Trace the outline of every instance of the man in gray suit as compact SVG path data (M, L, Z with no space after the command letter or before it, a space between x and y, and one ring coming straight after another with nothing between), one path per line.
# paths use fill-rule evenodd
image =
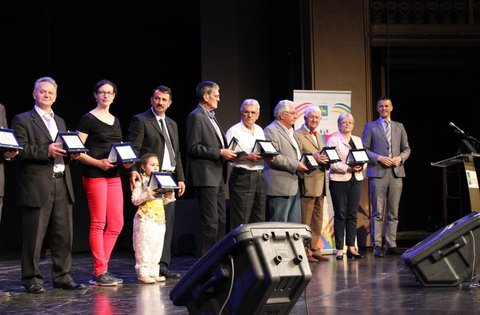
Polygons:
M294 103L288 100L282 100L275 106L274 113L275 120L264 129L265 136L266 140L270 140L280 154L276 156L272 159L266 160L264 171L266 186L267 202L269 210L270 221L276 221L300 223L300 208L299 180L298 175L308 170L307 166L300 161L302 154L302 147L295 134L293 126L296 118L296 113Z
M362 136L362 141L371 162L368 164L366 175L369 179L369 185L372 205L371 226L371 230L372 246L374 246L374 256L379 257L384 257L382 244L383 224L384 211L386 212L385 253L389 255L400 255L402 252L397 249L396 238L398 222L398 214L399 204L402 192L403 180L405 176L404 164L410 153L410 149L406 132L403 124L391 120L391 114L393 107L391 100L386 97L381 97L377 103L377 110L380 116L378 120L366 124Z
M199 104L187 117L186 126L187 133L186 137L187 149L187 176L189 183L193 187L200 206L200 236L197 243L197 257L201 257L218 241L226 234L226 214L225 185L227 173L227 161L231 160L237 156L234 151L226 148L228 144L224 133L215 116L214 110L217 109L220 98L219 86L215 82L205 81L197 85L196 93Z

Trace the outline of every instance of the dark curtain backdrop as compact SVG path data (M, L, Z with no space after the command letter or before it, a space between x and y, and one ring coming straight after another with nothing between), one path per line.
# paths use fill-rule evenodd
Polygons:
M120 119L125 138L130 117L149 108L149 98L154 87L159 84L165 84L173 89L173 103L167 114L178 122L181 131L187 114L196 104L194 90L200 80L199 5L195 0L170 1L158 1L149 3L121 4L117 2L65 1L46 1L25 3L1 3L0 8L0 30L1 38L0 61L0 102L6 106L9 124L15 114L31 109L33 105L32 91L35 80L42 76L52 76L59 84L57 100L53 107L54 112L65 119L69 129L75 130L80 117L96 106L92 90L95 83L104 78L111 80L118 85L118 92L110 111ZM19 248L21 243L20 214L15 205L15 166L10 164L7 168L7 188L0 234L0 248ZM79 250L88 250L88 212L81 180L81 166L73 166L77 202L74 207L74 249ZM118 245L130 246L132 217L135 210L129 199L129 187L125 184L125 228Z
M223 14L213 2L201 2L197 0L163 0L147 3L122 3L110 1L47 1L27 3L0 3L0 101L7 107L8 122L15 114L31 109L33 105L32 93L34 81L41 76L52 76L59 85L57 100L53 108L55 113L64 118L69 128L74 131L80 117L95 107L92 88L97 81L106 78L118 84L118 93L110 111L119 118L125 135L131 116L149 108L149 98L154 87L159 84L165 84L173 89L173 103L167 113L179 124L181 145L184 149L184 124L187 114L196 106L195 87L202 80L208 79L219 82L224 100L232 94L229 80L202 77L202 58L212 58L202 48L201 37L211 44L231 39L214 37L200 27L201 10L210 10L208 17L218 19ZM231 3L237 6L232 17L235 21L224 18L225 23L237 23L242 31L224 36L237 36L238 47L220 55L219 64L231 63L234 59L250 66L249 59L259 60L252 63L263 65L258 70L247 67L238 70L243 83L236 90L243 92L234 103L222 102L218 115L227 123L239 121L238 110L242 99L256 97L262 102L262 116L259 122L264 127L273 119L271 110L280 99L291 98L294 90L305 88L301 83L299 3L294 0L264 1L248 0ZM0 249L18 249L21 244L20 214L15 205L15 190L16 182L14 165L8 165L6 178L8 184L0 231ZM74 251L88 250L88 212L81 180L81 166L73 167L77 201L74 207ZM135 208L131 205L128 184L125 179L125 226L117 246L131 248L131 226ZM186 200L193 198L192 190L187 187ZM262 96L252 93L262 87ZM218 72L225 77L225 69L214 69ZM227 30L232 28L232 24L224 26ZM263 75L254 75L260 71Z
M107 77L118 85L118 94L111 108L112 113L119 117L125 134L131 116L147 109L152 88L159 84L169 85L173 91L173 103L167 114L177 121L182 134L186 116L196 104L194 89L202 79L218 80L214 78L203 78L202 58L210 58L202 47L201 37L211 44L208 49L214 49L216 41L228 41L232 38L213 38L201 25L210 25L201 16L212 18L223 15L212 3L198 0L166 0L149 3L131 3L79 1L7 2L0 3L0 101L7 107L8 122L15 114L31 109L33 105L32 92L35 79L48 75L56 79L59 85L58 97L53 110L65 119L70 129L75 130L80 117L95 106L92 87L98 81ZM453 156L461 140L447 124L452 121L476 137L480 137L479 123L478 88L480 74L479 47L409 47L386 48L372 47L372 94L375 100L381 94L382 66L390 65L388 85L394 104L393 118L405 123L413 153L406 165L407 175L401 206L399 230L435 229L442 226L441 170L432 167L429 163ZM230 104L221 103L220 117L229 122L238 121L238 107L244 98L259 97L262 105L261 126L265 127L272 119L272 109L279 100L292 97L293 89L311 89L306 72L308 60L302 63L302 28L309 19L301 18L301 0L264 0L233 1L236 10L230 11L236 24L224 26L236 33L223 36L238 36L231 41L239 46L226 53L214 54L220 61L209 64L229 64L236 61L240 68L232 75L235 89L219 81L223 95L236 100ZM20 212L15 208L15 191L16 183L14 165L8 165L6 171L7 187L0 232L0 249L19 249L21 242ZM81 182L81 167L73 167L77 201L74 207L75 230L74 247L76 251L88 250L88 212ZM130 201L128 186L125 181L125 225L118 247L131 247L131 224L135 210ZM465 213L464 200L451 205L453 219ZM192 191L187 188L186 202L193 197ZM223 69L208 72L226 76ZM211 10L210 14L201 15L202 10ZM181 135L182 149L186 145ZM226 17L222 23L231 23ZM340 86L336 90L346 89Z

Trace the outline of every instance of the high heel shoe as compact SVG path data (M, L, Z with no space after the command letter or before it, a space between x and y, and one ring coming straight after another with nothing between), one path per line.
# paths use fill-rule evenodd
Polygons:
M347 258L352 259L360 259L364 257L362 255L358 253L356 254L349 251L347 251Z
M343 254L339 254L337 255L336 256L336 260L343 260Z

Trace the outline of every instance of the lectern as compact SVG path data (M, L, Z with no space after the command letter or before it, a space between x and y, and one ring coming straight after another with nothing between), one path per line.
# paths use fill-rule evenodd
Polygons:
M466 204L469 209L465 209L469 212L472 211L480 211L480 192L475 163L475 159L479 159L480 155L475 153L468 154L460 154L447 159L430 163L433 166L442 168L443 186L443 210L444 224L450 223L459 218L448 219L448 201L455 198L460 200L467 198L466 193L463 193L463 187L467 187L468 191L468 201ZM458 190L458 196L452 195L449 182L454 180L456 181ZM456 178L452 178L452 174L455 175Z

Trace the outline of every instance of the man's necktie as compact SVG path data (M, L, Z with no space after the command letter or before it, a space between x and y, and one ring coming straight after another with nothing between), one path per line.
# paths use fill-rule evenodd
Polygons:
M176 161L174 152L172 144L166 127L165 121L164 119L160 119L159 118L162 131L162 133L164 137L166 145L170 159L171 164L174 168L176 165Z
M392 157L392 153L391 136L391 122L388 120L384 120L385 124L385 131L388 143L389 157Z
M49 112L51 113L45 113L43 116L47 123L46 125L50 135L53 141L55 141L58 133L58 128L54 120L54 116L53 112ZM54 165L53 170L54 173L59 172L63 172L65 169L63 158L59 157L56 157L54 161Z
M43 116L47 123L47 125L46 125L49 132L53 141L55 141L58 131L57 127L54 121L54 116L53 112L49 112L51 113L45 113Z

